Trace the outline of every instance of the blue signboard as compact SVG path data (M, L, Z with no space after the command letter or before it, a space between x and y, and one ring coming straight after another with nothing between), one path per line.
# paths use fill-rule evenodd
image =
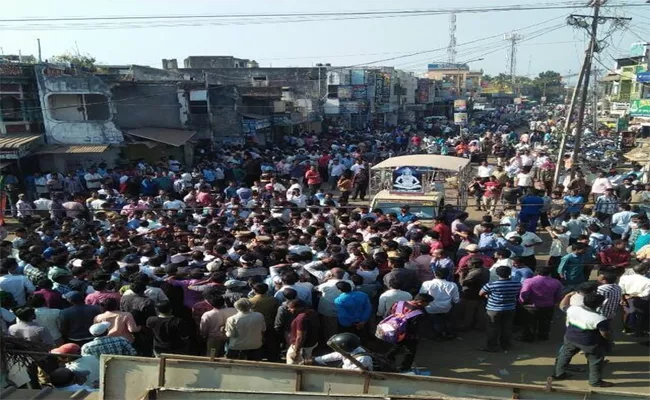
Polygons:
M650 82L650 72L646 71L647 72L643 72L637 73L636 78L637 82Z

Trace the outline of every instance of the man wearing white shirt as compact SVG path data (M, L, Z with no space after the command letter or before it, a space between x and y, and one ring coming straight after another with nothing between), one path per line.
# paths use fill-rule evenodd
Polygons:
M343 174L346 170L345 164L344 166L337 157L336 159L330 160L329 171L329 181L331 189L334 190L336 189L336 186L339 179Z
M442 269L435 269L435 279L423 283L420 289L420 293L426 293L433 297L434 301L429 304L426 308L427 313L433 316L434 320L434 327L436 335L443 338L447 338L451 336L450 327L451 322L449 317L453 304L458 304L460 301L458 286L455 282L450 282L446 280L449 271Z
M611 222L611 235L612 239L620 239L623 235L631 221L632 216L637 214L633 213L629 204L620 204L619 207L620 211L614 214L613 214Z
M490 166L487 161L483 161L479 167L478 168L478 176L482 178L488 178L492 175L494 171L494 167Z
M88 173L84 175L84 178L86 182L86 186L88 190L96 190L100 188L101 187L102 177L94 168L89 168Z
M385 291L379 298L379 301L376 315L381 318L385 318L391 309L393 305L399 301L408 301L412 300L412 295L409 293L400 289L398 283L390 280L389 285L389 290Z
M635 336L643 336L644 331L648 329L649 313L650 285L650 279L646 275L649 267L645 264L639 264L633 267L634 274L621 276L619 282L623 297L628 306L634 310L635 320Z
M534 233L526 231L526 224L518 224L515 231L511 232L506 235L506 239L510 239L517 236L521 238L522 242L521 245L524 249L521 256L526 266L528 266L533 270L536 266L535 252L534 247L542 243L541 238Z
M35 290L33 283L25 276L17 273L18 266L16 260L12 258L7 258L3 260L2 266L0 269L0 290L10 293L12 295L17 307L21 307L25 306L28 296L32 294Z
M354 284L350 281L346 279L347 273L340 268L334 268L330 271L318 271L325 272L330 277L314 289L321 294L318 306L318 312L321 316L321 327L324 332L324 337L330 337L338 332L338 320L334 301L342 292L335 286L338 282L343 281L348 282L354 289ZM309 266L315 263L310 263L304 266L307 271L314 275L314 270Z
M350 169L354 174L355 176L359 174L361 171L365 170L365 166L363 165L363 161L360 159L358 159L355 164L350 167Z

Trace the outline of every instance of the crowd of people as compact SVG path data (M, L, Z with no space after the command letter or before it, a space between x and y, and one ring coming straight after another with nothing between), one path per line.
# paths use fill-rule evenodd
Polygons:
M559 187L548 180L550 156L531 144L545 132L520 135L505 126L481 136L479 147L486 156L469 188L478 208L489 212L473 227L466 212L447 205L431 224L419 221L406 204L397 215L348 202L366 199L369 183L369 164L432 140L408 129L346 131L337 129L318 135L311 133L284 137L282 147L228 146L201 154L192 169L171 157L149 164L143 160L111 169L104 165L62 174L51 170L25 178L3 176L4 191L16 196L9 204L20 225L11 229L12 239L0 243L1 328L4 334L35 342L60 355L65 364L45 377L63 389L79 387L74 371L87 371L87 386L97 385L100 354L155 356L162 354L197 354L273 362L325 364L342 361L344 369L379 369L378 360L386 358L399 371L411 371L422 337L446 342L469 330L486 331L483 352L507 351L512 347L513 326L521 327L520 341L548 341L552 316L558 306L567 314L566 334L553 377L567 379L570 359L581 350L588 356L591 386L611 386L601 378L606 353L611 350L611 323L623 310L627 328L647 337L650 280L645 259L650 256L650 230L645 205L650 198L639 169L619 175L580 172ZM551 244L548 264L536 260L536 247ZM334 353L321 354L328 341L336 345ZM381 358L369 352L372 348L389 349ZM593 196L596 202L591 210L585 206ZM597 271L597 282L589 281L592 271ZM487 156L498 159L494 166Z

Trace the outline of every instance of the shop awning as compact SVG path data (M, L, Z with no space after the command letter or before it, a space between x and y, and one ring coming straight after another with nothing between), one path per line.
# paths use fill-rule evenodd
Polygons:
M98 153L102 153L106 151L109 147L108 145L51 145L46 147L39 149L34 153L35 155L52 154L79 154Z
M12 134L0 138L0 159L18 159L29 153L30 147L43 137L41 134Z
M621 80L621 75L617 74L612 74L604 77L601 81L602 82L616 82Z
M13 164L14 163L10 162L3 161L1 162L0 163L0 170L5 168Z
M250 113L241 113L242 117L252 119L269 119L272 117L267 115L262 115Z
M182 146L192 138L196 133L196 131L190 131L177 129L155 128L142 128L125 131L126 133L132 136L166 144L176 147Z

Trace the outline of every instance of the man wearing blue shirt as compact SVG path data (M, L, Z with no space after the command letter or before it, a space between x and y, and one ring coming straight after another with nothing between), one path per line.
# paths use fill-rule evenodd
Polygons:
M526 224L527 226L526 230L530 232L535 232L540 215L541 210L544 204L543 199L537 195L537 191L531 190L520 200L521 206L521 210L519 215L519 219L522 224Z
M567 214L575 213L579 213L582 209L584 204L584 198L580 195L579 190L573 189L570 195L565 196L564 198L566 209Z
M353 291L351 286L348 282L342 281L336 282L336 287L341 293L334 301L340 329L343 332L348 332L356 334L362 338L365 337L365 325L371 316L372 308L368 295L360 291Z
M397 216L397 218L400 223L407 224L411 223L417 220L417 217L413 214L409 212L410 208L408 205L402 205L400 215Z
M485 284L479 293L480 296L487 297L486 313L488 318L487 341L487 345L479 350L491 352L497 352L501 350L507 351L511 345L512 328L518 299L521 288L521 283L511 279L511 268L507 266L501 266L496 269L496 273L499 278L498 280Z
M570 291L572 290L582 283L586 281L584 266L584 256L588 247L583 243L576 243L571 247L572 252L562 257L560 264L558 267L558 273L564 282L565 288Z

